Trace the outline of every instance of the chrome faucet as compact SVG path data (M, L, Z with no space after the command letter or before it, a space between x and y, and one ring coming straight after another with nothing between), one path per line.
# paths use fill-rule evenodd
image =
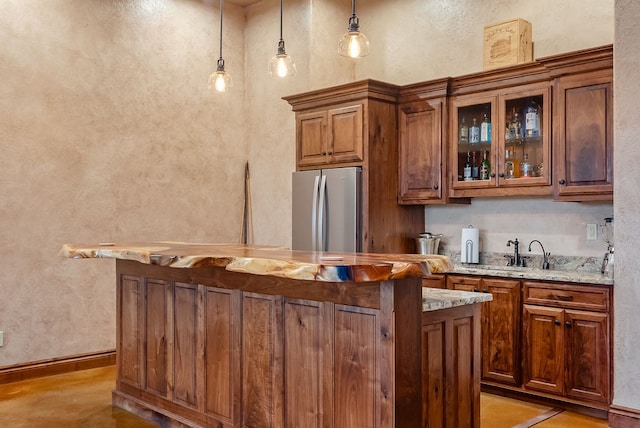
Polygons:
M523 261L521 258L519 252L519 242L517 238L515 240L508 240L506 246L510 247L512 243L514 246L514 255L512 256L504 256L508 258L508 266L523 266L524 259Z
M533 240L529 243L528 250L530 253L531 249L531 245L535 242L537 242L540 246L542 250L543 254L543 260L542 269L549 269L549 263L548 258L550 254L551 253L546 252L542 244L539 240Z

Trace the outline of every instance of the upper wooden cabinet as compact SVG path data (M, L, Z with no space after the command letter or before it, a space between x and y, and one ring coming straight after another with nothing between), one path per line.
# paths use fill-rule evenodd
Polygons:
M297 162L299 167L312 166L316 167L320 165L359 162L363 161L364 142L363 137L363 104L347 104L300 114L296 117L297 127Z
M447 102L448 78L426 84L413 85L403 88L399 101L398 114L399 154L399 182L400 186L398 200L402 204L418 204L443 203L447 202L446 171L446 153L445 138L447 118Z
M552 193L550 167L551 162L550 135L551 86L549 82L527 83L523 81L515 86L496 90L484 90L479 93L463 94L451 97L450 144L450 187L452 196L481 196L548 195ZM533 71L539 70L534 66ZM513 80L520 82L520 78Z

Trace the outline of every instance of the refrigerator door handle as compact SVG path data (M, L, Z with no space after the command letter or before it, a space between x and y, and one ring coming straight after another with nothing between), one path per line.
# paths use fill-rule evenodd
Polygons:
M313 194L312 203L312 214L311 225L312 229L311 233L312 245L312 250L315 251L317 247L317 222L318 206L318 202L319 184L320 176L316 176L314 182Z
M317 247L315 247L315 251L324 251L325 234L324 227L324 220L325 208L324 206L326 190L326 183L327 177L323 174L321 178L320 185L318 213L317 240Z

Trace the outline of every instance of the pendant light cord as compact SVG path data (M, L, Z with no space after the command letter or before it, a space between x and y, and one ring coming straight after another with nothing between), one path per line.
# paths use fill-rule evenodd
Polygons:
M283 40L283 0L280 0L280 40Z
M220 0L220 32L219 51L219 59L222 59L222 45L223 27L222 29L223 21L223 6L224 0Z

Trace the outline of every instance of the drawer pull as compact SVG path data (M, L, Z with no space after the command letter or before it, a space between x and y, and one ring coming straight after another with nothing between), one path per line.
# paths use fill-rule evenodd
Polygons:
M565 321L565 326L568 327L572 327L572 323L567 321L566 323Z
M474 288L473 291L475 292L479 292L479 289L478 288Z
M561 326L561 322L560 321L556 319L554 322L554 324L559 326L560 324Z
M573 300L573 296L571 295L554 295L554 297L558 300L565 301L569 301Z

